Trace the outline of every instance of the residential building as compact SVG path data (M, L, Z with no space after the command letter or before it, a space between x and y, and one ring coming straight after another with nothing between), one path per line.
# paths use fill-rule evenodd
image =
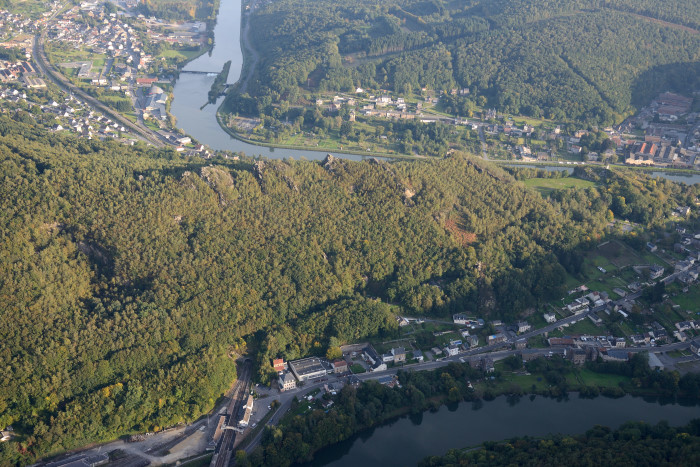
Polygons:
M579 314L588 309L589 301L584 298L578 298L573 302L567 305L566 308L569 312L575 314Z
M568 355L569 359L576 365L582 365L586 362L587 356L586 351L582 349L574 349L570 351L569 350Z
M478 336L475 335L471 335L466 337L465 341L469 346L471 348L477 347L479 342Z
M378 354L374 348L370 345L369 345L362 350L365 360L369 362L372 365L379 361L382 361L381 357Z
M680 331L686 331L692 329L693 329L693 324L690 322L686 321L682 321L682 322L675 323L675 327Z
M274 359L273 362L273 366L274 370L278 373L280 373L286 370L287 366L283 359Z
M406 361L406 353L404 348L394 348L396 349L392 349L392 351L393 359L394 363L401 363Z
M557 321L556 316L554 313L545 313L543 316L546 322L552 324L550 323L554 323Z
M420 350L416 350L412 352L413 358L414 359L418 361L418 362L422 362L424 361L424 357L422 351Z
M700 356L700 338L697 338L690 341L690 348L691 352L699 356Z
M494 335L490 335L488 338L488 345L492 345L501 343L506 341L506 337L503 333L498 333Z
M284 371L279 377L278 382L280 391L287 391L296 388L296 380L291 372Z
M454 314L453 317L453 323L462 325L467 324L468 321L470 321L466 314Z
M495 371L494 363L492 358L487 356L481 359L481 368L484 372L489 373L491 373Z
M527 339L518 339L515 343L515 349L520 350L521 350L527 347Z
M532 328L531 327L527 321L519 321L517 324L517 332L519 333L523 333L528 331Z
M653 265L649 270L650 278L652 279L656 279L662 276L664 272L664 268L658 265Z
M557 347L574 346L575 343L573 338L550 338L549 337L548 342L551 347Z
M630 337L634 345L642 345L647 344L649 341L649 337L641 334L636 334L638 335L633 335Z
M451 345L444 348L444 352L449 356L453 356L457 355L459 350L458 346L452 345Z
M624 338L620 337L615 339L615 347L618 348L625 348L626 346L626 341Z
M629 352L625 350L619 349L608 349L605 354L601 357L605 360L620 361L625 361L629 360Z
M348 365L346 361L344 360L337 360L332 363L334 373L344 373L348 371Z
M679 342L684 342L687 340L687 336L685 332L683 331L675 331L673 335Z

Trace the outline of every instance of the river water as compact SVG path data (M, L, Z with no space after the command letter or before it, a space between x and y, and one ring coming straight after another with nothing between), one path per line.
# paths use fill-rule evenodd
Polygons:
M216 111L221 101L221 97L215 105L208 105L200 110L201 106L207 102L208 94L215 77L204 74L181 73L174 87L174 99L171 106L171 113L177 118L177 126L200 142L208 145L214 149L245 153L250 156L262 155L274 159L294 158L295 159L321 160L326 156L326 151L297 150L256 146L233 138L220 127L216 119ZM185 66L184 71L204 71L214 73L220 72L226 60L232 61L227 84L233 84L240 78L243 62L240 37L241 33L241 0L221 0L217 21L214 31L214 46L211 53L203 55ZM661 177L688 184L700 183L700 175L672 174L664 172L651 172L652 177ZM363 160L368 156L338 153L332 155L353 160ZM551 170L569 170L569 168L539 166Z
M227 60L232 61L227 84L235 83L241 75L243 60L240 41L241 27L241 0L221 0L216 26L214 30L214 47L210 54L206 54L187 64L176 83L174 89L174 99L171 106L171 113L177 118L177 126L200 142L208 145L214 149L245 153L250 156L262 155L269 158L280 159L287 158L317 160L321 160L326 156L326 152L262 147L243 142L232 137L220 128L216 119L216 111L221 101L221 97L215 105L208 105L200 110L201 106L207 102L208 94L215 77L204 74L192 74L185 71L202 71L219 73ZM334 156L355 160L365 159L365 156L335 153Z
M414 416L405 416L385 425L370 430L343 442L320 451L310 466L347 467L389 465L414 465L426 456L443 454L450 449L473 446L488 441L497 441L517 436L542 436L555 433L572 434L583 433L597 424L615 428L627 421L642 421L653 424L666 419L672 426L682 425L694 418L700 418L700 405L663 404L629 396L618 399L600 397L593 399L581 399L572 394L568 400L557 400L538 396L531 400L530 396L521 397L517 403L502 396L493 401L474 404L465 402L447 407L441 407L436 413L427 412Z

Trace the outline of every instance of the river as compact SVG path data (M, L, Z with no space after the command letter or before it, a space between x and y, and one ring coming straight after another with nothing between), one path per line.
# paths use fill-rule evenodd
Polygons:
M227 84L235 83L240 78L243 62L240 39L241 29L241 0L221 0L217 21L214 31L214 46L211 53L202 55L185 66L173 89L174 97L171 107L171 113L177 118L177 126L196 139L214 149L245 153L250 156L262 155L266 157L275 159L292 158L296 159L321 160L326 156L326 152L262 147L243 142L232 137L221 128L216 119L216 111L221 102L221 97L215 105L208 105L200 110L201 106L207 102L208 94L215 77L204 74L191 74L186 71L204 71L214 73L220 72L226 60L232 61ZM337 153L333 152L334 156L355 160L365 159L366 156Z
M212 51L199 57L186 65L174 87L174 97L171 107L171 113L177 118L177 126L196 139L214 149L245 153L250 156L262 155L274 159L294 158L295 159L321 160L326 156L326 151L298 150L257 146L233 138L220 127L216 118L216 110L221 102L221 98L213 105L208 105L200 109L208 100L208 93L215 78L214 73L220 72L226 60L232 61L227 84L233 84L240 78L243 62L240 37L241 33L241 0L221 0L217 21L214 31L214 45ZM650 174L654 177L661 177L688 184L700 183L700 175L670 173L658 171ZM338 153L332 155L353 160L363 160L368 156ZM550 170L571 170L573 169L550 166L536 166ZM201 71L212 72L212 77L205 74L190 74L185 71Z
M700 416L700 405L663 404L629 396L618 399L600 397L593 399L582 399L573 393L569 399L561 401L549 398L524 396L517 403L502 396L490 402L464 403L441 408L436 412L426 412L413 416L406 416L319 451L310 466L347 467L385 465L414 465L426 456L443 454L450 449L477 445L486 441L497 441L517 436L541 436L558 433L569 434L583 433L597 424L615 428L627 421L642 421L654 424L665 419L672 426L682 425Z

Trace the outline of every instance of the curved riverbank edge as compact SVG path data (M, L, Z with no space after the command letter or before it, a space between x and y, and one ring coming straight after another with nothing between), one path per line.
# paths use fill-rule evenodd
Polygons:
M234 131L223 123L221 109L224 104L222 103L217 110L216 114L217 122L223 131L224 131L230 136L245 143L261 147L308 151L331 154L335 151L331 149L320 149L316 147L310 147L290 145L274 144L267 143L249 139ZM440 158L432 158L425 156L416 156L397 154L370 152L366 152L351 150L343 150L339 150L339 154L348 154L369 157L376 157L409 160L437 160Z
M304 467L318 466L318 455L336 446L340 443L353 439L358 438L379 428L390 426L402 418L414 415L437 412L444 407L456 407L462 404L469 404L481 407L498 399L504 399L515 404L526 398L533 400L537 397L559 402L577 399L595 400L600 398L615 400L627 397L634 399L640 399L646 402L662 405L670 403L674 404L696 406L700 405L700 401L696 399L690 399L664 396L660 391L635 391L623 390L623 392L615 395L599 393L595 396L587 396L578 391L568 391L559 395L554 395L538 391L526 391L520 394L513 394L506 391L496 393L490 397L484 397L464 398L457 401L450 401L447 394L440 394L426 399L422 408L416 411L414 407L405 405L394 410L383 414L374 422L359 427L347 436L333 443L320 447L311 454L311 459L304 463L300 464Z

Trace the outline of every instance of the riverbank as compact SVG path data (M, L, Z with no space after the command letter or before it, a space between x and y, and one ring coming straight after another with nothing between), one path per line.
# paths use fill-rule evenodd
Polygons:
M332 149L326 149L315 147L310 147L267 143L249 139L228 127L223 121L221 110L224 104L223 102L217 110L216 115L217 121L222 130L232 137L242 142L261 147L297 150L306 151L311 151L321 153L328 153L332 154L336 151ZM351 150L341 149L343 154L351 154L366 157L374 157L398 159L411 160L421 160L438 159L424 156L416 156L397 154L371 152L373 151L366 152Z
M471 402L478 408L483 407L485 401L493 401L503 396L510 406L528 396L531 402L539 395L550 401L588 401L581 404L607 405L609 401L632 397L641 398L647 404L659 402L666 404L684 400L682 396L691 396L689 403L699 411L698 394L688 391L697 381L697 375L685 375L678 380L673 372L652 370L644 356L638 354L628 362L589 362L583 367L573 365L570 361L556 357L531 360L524 369L519 358L511 357L497 363L495 371L490 373L475 369L468 364L452 363L446 367L430 371L416 372L405 371L398 374L391 387L371 381L356 388L349 386L343 388L330 409L324 407L318 399L312 402L301 401L292 407L280 423L280 437L267 437L262 445L251 455L252 465L263 465L274 461L268 455L280 455L279 447L287 437L306 447L295 454L286 455L285 460L298 463L308 462L317 452L331 453L331 458L344 449L337 446L353 439L368 439L376 429L381 430L406 416L422 418L426 412L436 413L444 406L455 406L460 402ZM410 437L417 443L419 438ZM571 398L572 393L579 397Z

